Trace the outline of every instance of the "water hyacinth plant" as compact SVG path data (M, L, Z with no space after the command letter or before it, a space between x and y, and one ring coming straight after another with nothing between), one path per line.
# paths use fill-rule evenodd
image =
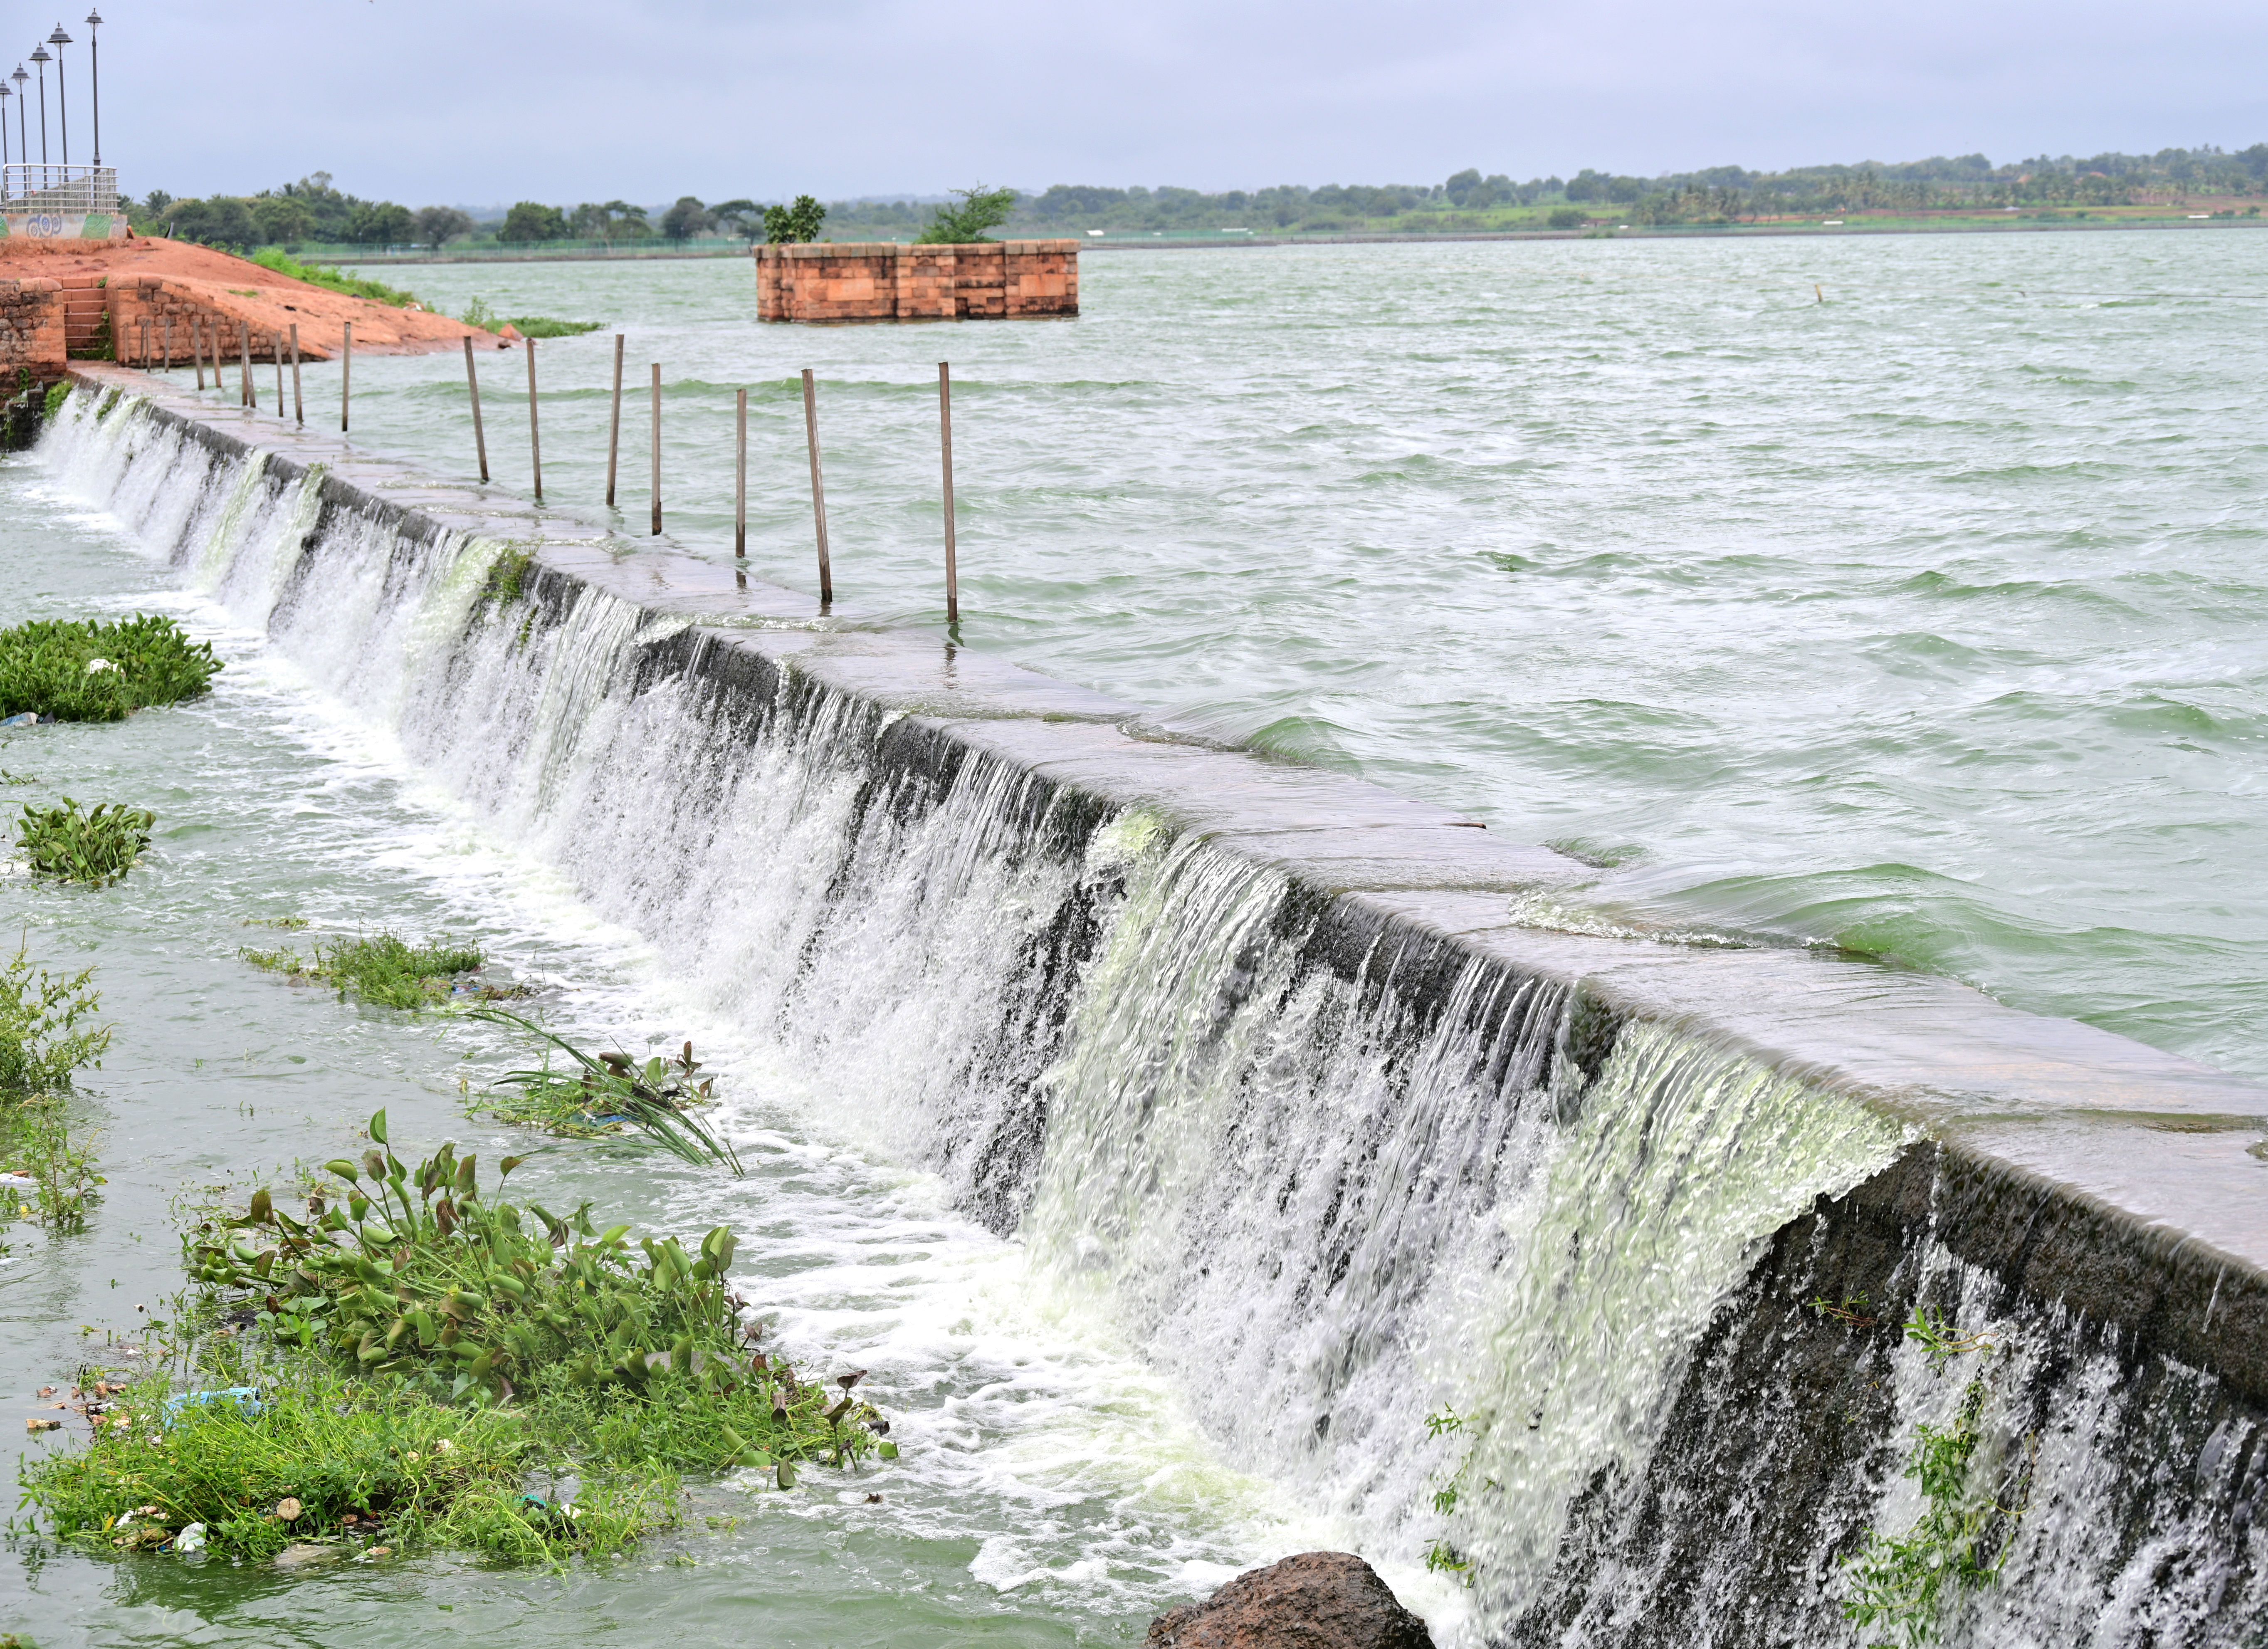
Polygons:
M500 1162L494 1195L482 1187L476 1159L446 1146L412 1167L391 1152L382 1111L364 1158L326 1164L335 1182L298 1218L259 1190L240 1215L206 1218L182 1237L193 1295L184 1313L195 1348L183 1355L204 1395L184 1397L157 1375L107 1390L88 1447L41 1459L25 1471L27 1494L59 1534L98 1550L180 1550L182 1540L231 1557L263 1558L292 1542L436 1543L529 1558L611 1550L676 1517L678 1473L755 1469L787 1490L803 1466L847 1467L896 1454L887 1419L853 1393L864 1370L810 1382L764 1351L726 1278L737 1242L720 1226L689 1250L674 1238L630 1240L627 1224L596 1229L586 1204L566 1215L501 1201L502 1184L521 1159ZM547 1472L581 1483L565 1505L526 1486Z
M175 703L203 694L222 666L208 644L192 642L172 619L139 615L114 622L37 620L0 631L0 718L29 712L63 720L112 722L144 707Z
M18 841L34 872L95 887L106 886L130 870L150 841L156 817L151 811L101 803L84 813L76 800L65 796L63 806L42 808L26 803L18 825Z

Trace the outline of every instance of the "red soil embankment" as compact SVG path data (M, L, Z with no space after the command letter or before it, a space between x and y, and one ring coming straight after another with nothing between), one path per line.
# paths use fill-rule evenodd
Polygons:
M231 357L240 348L241 328L249 328L254 357L270 359L269 339L298 325L300 354L306 359L334 359L342 347L344 326L352 323L357 354L415 354L460 348L464 337L483 350L508 347L506 340L440 313L398 307L312 285L210 247L145 237L102 241L40 241L12 237L0 241L0 282L54 280L66 295L99 289L104 298L89 306L88 327L100 311L109 313L115 358L139 363L142 319L151 319L150 352L160 354L164 317L174 317L173 356L178 361L188 358L190 319L217 329ZM70 347L80 349L85 340L73 335Z

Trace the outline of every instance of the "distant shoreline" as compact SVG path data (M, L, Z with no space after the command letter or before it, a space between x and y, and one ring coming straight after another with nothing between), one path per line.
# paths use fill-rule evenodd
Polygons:
M1057 235L1080 240L1083 251L1170 250L1350 244L1447 244L1473 242L1621 239L1657 241L1734 238L2064 232L2175 229L2185 231L2268 228L2268 217L2255 218L2131 217L2079 220L1993 221L1988 218L1862 221L1837 224L1676 225L1583 229L1360 233L1357 232L1265 235L1181 234L1115 231L1105 236ZM749 248L594 251L581 248L554 253L534 250L506 253L344 255L330 251L301 254L305 261L338 266L711 260L747 257Z

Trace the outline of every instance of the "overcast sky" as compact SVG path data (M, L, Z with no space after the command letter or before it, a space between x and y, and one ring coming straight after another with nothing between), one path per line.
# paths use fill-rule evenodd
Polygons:
M103 146L127 193L248 193L322 168L350 192L410 204L787 196L936 192L979 180L1037 190L1054 181L1252 188L1278 182L1433 182L1468 165L1521 178L1593 167L1646 174L1730 163L1755 167L1980 151L1998 161L2045 152L2246 144L2268 138L2268 8L2205 0L2159 15L2141 7L2002 0L1866 7L1789 0L1123 0L1110 6L1016 0L104 0ZM75 159L85 160L91 136L84 0L65 15ZM11 4L23 57L56 18ZM58 99L49 68L50 153Z

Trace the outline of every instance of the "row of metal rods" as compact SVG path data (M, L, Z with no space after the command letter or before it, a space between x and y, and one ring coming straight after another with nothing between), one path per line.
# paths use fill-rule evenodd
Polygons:
M958 627L956 520L954 489L949 363L939 362L939 377L946 612L948 627ZM801 372L821 606L831 605L833 593L814 372ZM734 557L737 566L747 555L747 391L736 391L734 515ZM661 450L662 367L657 361L651 366L651 534L663 531ZM617 333L615 347L606 504L615 508L626 336ZM222 387L223 344L218 323L191 320L188 331L197 389L203 390L208 328L216 390ZM532 469L535 503L543 503L535 338L526 338ZM462 340L481 481L490 481L472 339ZM251 335L248 322L239 322L239 404L256 412L259 405L251 370ZM342 352L341 431L350 424L352 328L345 322ZM293 416L304 427L298 325L289 327ZM276 409L282 416L284 336L269 335L277 372ZM172 371L173 355L172 316L162 318L164 365ZM146 370L152 358L150 317L140 320L142 363Z
M833 593L814 372L805 368L801 374L815 533L821 604L831 605ZM939 363L946 612L948 627L958 626L956 527L953 479L949 363ZM735 391L734 560L745 562L747 548L747 390ZM615 334L605 502L609 510L616 507L626 338ZM659 535L663 529L661 445L662 414L662 365L651 364L651 534ZM535 503L543 503L535 338L526 338L532 472ZM468 335L462 341L480 479L490 481L473 342Z
M215 389L223 387L223 336L218 320L206 322L192 318L188 327L190 351L199 391L205 389L204 365L209 337ZM141 365L144 371L160 361L166 372L173 371L175 353L172 315L159 318L158 337L152 338L152 320L145 315L138 320ZM239 405L258 411L257 394L251 372L251 334L248 322L239 321ZM298 324L287 328L293 416L298 425L305 425ZM348 431L349 420L352 328L350 321L343 326L341 431ZM284 372L287 335L270 333L268 337L277 375L276 406L279 417L284 416Z

